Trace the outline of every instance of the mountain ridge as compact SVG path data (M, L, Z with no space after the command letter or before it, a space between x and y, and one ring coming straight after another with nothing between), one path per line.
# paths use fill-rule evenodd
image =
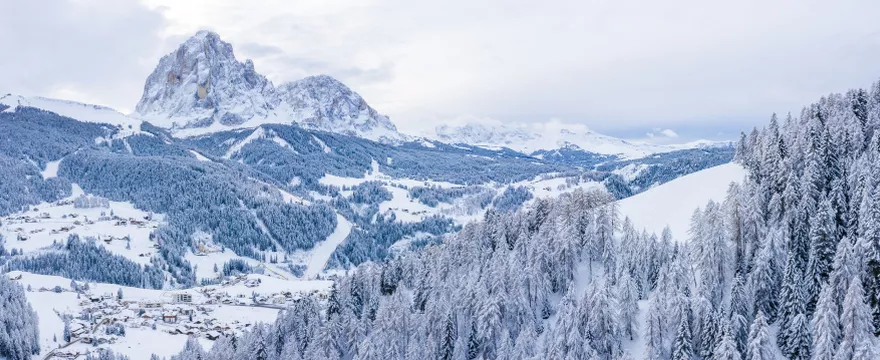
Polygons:
M716 142L701 140L680 144L663 145L635 142L595 132L587 128L579 130L572 130L566 127L556 126L532 127L521 125L467 123L463 125L441 125L434 128L432 132L425 134L426 137L448 143L463 143L487 147L505 147L530 155L546 151L561 149L575 149L603 155L616 155L625 158L637 158L654 154L701 147L728 144L728 142Z
M185 136L245 127L254 127L268 123L296 123L306 128L341 133L387 143L398 143L407 139L389 119L368 105L361 96L339 81L327 75L312 76L276 86L264 76L256 71L251 60L239 61L235 56L232 45L220 39L219 35L203 29L188 39L175 50L161 58L157 66L145 82L143 94L135 109L135 116Z

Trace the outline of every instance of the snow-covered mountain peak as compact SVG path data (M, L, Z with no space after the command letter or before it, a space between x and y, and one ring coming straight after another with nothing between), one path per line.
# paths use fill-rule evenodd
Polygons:
M432 134L428 134L427 137L449 143L465 143L478 146L505 147L528 154L541 150L550 150L575 147L585 151L601 154L621 156L627 158L639 158L655 153L667 152L687 148L698 147L695 142L694 146L680 145L661 145L633 142L595 132L582 125L573 125L567 128L565 124L552 123L548 124L494 124L471 123L463 125L442 125L435 128Z
M307 128L341 133L386 142L397 142L406 139L386 117L370 107L359 95L337 80L325 75L315 76L288 83L276 88L267 78L257 72L251 60L239 61L235 56L232 45L222 40L216 33L202 30L188 39L174 51L161 58L158 65L145 83L143 96L135 108L137 116L184 136L245 127L253 127L268 123L298 123Z
M405 139L390 120L368 105L364 99L341 82L327 75L318 75L279 85L278 93L283 103L287 104L296 116L298 122L304 127L318 130L334 132L363 137L388 142L397 142Z
M516 150L518 145L528 141L534 140L538 135L530 132L523 128L503 125L491 125L474 123L457 126L453 125L442 125L435 127L433 136L429 136L443 142L452 143L463 143L475 145L504 146Z
M265 77L256 72L251 61L241 62L236 59L231 45L221 40L217 34L209 31L200 31L179 46L177 50L162 57L157 67L146 80L143 96L135 108L138 114L161 126L173 129L208 126L217 123L229 126L241 125L255 116L265 117L278 103L274 87Z

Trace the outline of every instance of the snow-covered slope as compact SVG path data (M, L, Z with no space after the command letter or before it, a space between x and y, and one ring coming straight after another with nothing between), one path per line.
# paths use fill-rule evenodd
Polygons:
M168 129L181 136L189 136L230 129L255 126L268 123L297 123L306 128L340 133L385 142L395 143L406 139L388 118L369 106L363 98L340 82L327 75L314 76L275 87L267 78L256 72L252 60L238 61L230 44L223 41L215 32L200 31L185 42L175 51L163 57L145 83L143 96L135 108L137 116Z
M672 145L660 145L634 142L598 133L588 129L573 130L554 126L532 127L525 125L507 125L468 124L459 126L441 125L425 136L447 143L464 143L473 145L493 147L505 147L528 154L532 153L538 150L550 150L574 146L586 151L601 154L622 156L626 158L639 158L651 154L693 148L710 145L712 142L698 141L692 143Z
M691 216L696 208L705 206L710 199L719 202L724 200L730 183L741 181L745 175L745 171L739 164L729 163L687 175L618 202L621 216L628 216L640 231L643 228L659 235L668 224L676 241L687 241Z
M103 123L114 125L127 129L140 130L141 120L125 115L113 109L104 106L85 104L72 101L53 99L35 96L25 96L14 94L7 94L0 96L0 103L10 107L4 111L10 112L15 110L18 105L23 106L37 108L49 111L84 122Z

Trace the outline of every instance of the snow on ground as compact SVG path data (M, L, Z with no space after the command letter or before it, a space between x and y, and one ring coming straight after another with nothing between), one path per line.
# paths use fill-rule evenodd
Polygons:
M623 343L623 349L629 352L633 359L645 359L646 342L644 334L647 327L647 315L649 304L649 300L638 300L638 313L636 316L636 321L638 325L635 336L632 340L625 339Z
M333 151L332 150L329 146L325 145L327 144L317 137L313 135L312 138L322 149L323 152L326 153L330 153Z
M379 163L374 159L371 163L371 170L367 171L362 178L343 177L330 174L325 174L319 181L320 184L327 185L331 185L339 187L347 186L349 187L358 185L364 182L377 180L386 182L392 184L402 185L407 187L422 186L434 186L444 188L459 187L463 185L442 181L424 180L420 180L404 178L394 178L381 172L379 167Z
M408 190L392 186L385 186L385 189L389 191L392 195L392 199L379 204L379 211L384 214L385 213L393 212L398 220L404 222L417 222L430 215L438 213L445 208L451 207L449 204L441 203L436 207L431 207L424 204L415 199L408 197Z
M294 195L287 191L279 188L278 189L282 196L283 201L287 203L294 203L304 205L310 205L309 201L295 195Z
M637 229L644 229L659 235L668 224L675 241L683 241L687 239L691 216L697 207L704 207L709 200L720 202L725 199L730 183L741 181L745 175L745 171L740 165L733 163L728 163L684 176L625 199L618 202L621 215L629 217Z
M637 176L650 167L649 165L645 164L629 164L621 168L613 170L612 173L619 175L627 182L633 181Z
M149 264L149 259L155 251L154 244L149 238L149 234L164 220L164 215L147 213L135 208L131 203L108 201L109 207L76 208L72 201L85 193L78 186L74 185L71 197L52 204L42 203L22 212L13 214L0 218L0 232L6 240L6 247L24 250L26 254L49 247L55 242L64 244L70 235L76 234L82 237L92 236L98 239L97 243L112 252L123 256L137 263L144 265ZM126 248L129 243L124 237L130 238L130 248Z
M230 159L233 155L237 153L246 145L258 139L263 138L267 135L266 134L262 127L259 127L244 139L236 143L229 148L223 157L226 159Z
M250 265L255 266L259 265L259 261L251 258L238 256L236 253L229 249L224 249L224 251L213 252L205 255L196 255L189 250L183 257L195 268L197 280L206 279L212 279L216 278L218 274L213 270L215 265L220 270L225 262L235 259L239 259L244 261Z
M311 251L304 276L305 279L313 279L322 272L330 257L337 247L349 234L353 225L339 214L336 214L337 220L337 225L335 230L323 241L315 245Z
M200 153L194 150L190 150L190 151L198 160L207 162L211 162L211 160Z
M565 177L556 177L547 179L538 179L516 183L515 186L526 186L532 188L532 192L534 199L543 198L555 198L565 193L571 192L579 188L585 190L597 188L601 188L602 184L598 182L580 180L577 184L568 184ZM499 194L503 193L504 189L500 189Z
M53 178L58 176L57 175L58 171L61 160L57 160L57 161L48 162L45 169L41 172L42 177L45 179Z
M144 328L136 328L132 329L126 329L126 336L120 338L115 344L101 346L111 349L115 352L126 356L133 360L149 360L153 353L165 359L178 354L184 347L188 337L184 335L173 335L166 332ZM199 338L199 342L206 351L213 347L213 342L205 338ZM80 344L76 344L70 348L75 349L80 348L86 351L92 345Z
M33 107L43 109L49 111L84 122L101 123L105 123L121 127L126 129L139 130L142 121L125 115L111 108L95 105L84 104L72 101L53 99L41 97L29 97L12 94L10 95L0 96L0 104L4 104L11 107L6 111L14 111L14 108L19 105Z

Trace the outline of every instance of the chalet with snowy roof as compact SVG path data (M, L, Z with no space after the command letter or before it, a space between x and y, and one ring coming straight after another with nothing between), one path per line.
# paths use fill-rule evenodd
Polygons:
M178 318L177 314L167 313L165 314L163 314L162 318L163 322L168 323L177 323L178 319Z

